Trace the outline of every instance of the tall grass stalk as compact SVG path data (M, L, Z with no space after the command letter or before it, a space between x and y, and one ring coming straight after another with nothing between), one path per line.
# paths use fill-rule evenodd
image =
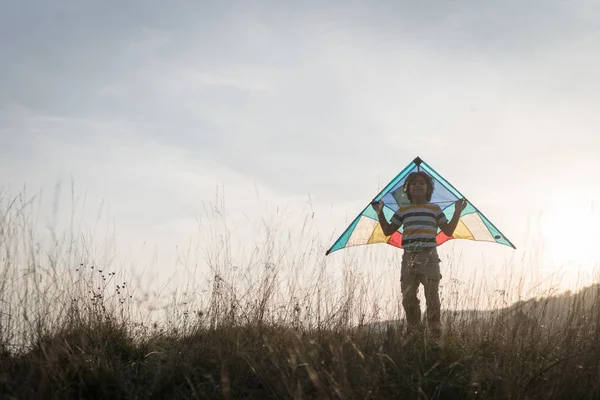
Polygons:
M479 285L448 278L444 283L443 335L438 339L425 332L410 335L405 328L398 290L398 256L378 258L371 253L350 252L336 265L324 257L324 240L319 237L311 211L292 230L287 223L295 212L284 208L256 223L251 244L235 240L221 201L207 208L205 219L199 218L199 238L179 255L170 286L161 284L157 293L146 293L144 284L127 278L128 272L118 265L110 233L96 249L97 231L85 231L73 212L67 231L60 235L55 231L39 232L39 198L0 193L0 395L4 398L122 398L133 399L336 398L343 399L414 398L423 399L466 398L556 399L596 398L600 397L600 285L592 282L577 293L548 293L509 304L506 293ZM484 309L466 307L466 296L486 297L491 307ZM519 276L515 276L514 286L508 285L506 290L519 289ZM374 268L386 271L383 275L372 274Z

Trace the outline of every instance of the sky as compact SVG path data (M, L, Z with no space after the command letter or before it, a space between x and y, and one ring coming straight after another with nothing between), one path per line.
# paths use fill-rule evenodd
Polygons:
M408 2L371 1L292 2L114 1L39 1L3 2L0 18L0 180L4 193L40 195L39 229L68 229L73 213L101 252L119 252L123 267L150 274L155 283L167 278L188 248L195 248L194 262L206 269L207 236L220 230L224 213L234 249L256 247L267 221L296 245L306 246L302 222L310 215L311 233L325 250L377 192L418 155L466 195L516 246L518 250L480 243L451 243L440 248L444 256L461 254L453 273L460 278L488 276L491 290L506 290L516 271L544 281L560 272L563 287L572 287L583 273L592 274L599 262L594 234L600 221L600 186L594 177L600 169L600 113L599 3L591 0L493 1L460 0ZM368 249L351 249L316 262L345 263L348 257L396 257L397 251L378 245ZM389 270L370 266L383 277Z

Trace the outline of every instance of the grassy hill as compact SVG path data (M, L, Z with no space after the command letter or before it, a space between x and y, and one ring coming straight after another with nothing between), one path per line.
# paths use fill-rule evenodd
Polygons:
M310 283L303 297L274 296L282 284L277 278L276 258L271 244L256 246L260 253L250 261L258 266L250 275L253 279L247 291L241 294L224 274L233 268L225 256L232 245L220 237L210 258L217 265L206 292L196 296L204 302L201 308L177 303L169 311L167 324L136 318L131 305L139 301L119 274L88 262L96 256L87 237L52 235L49 245L40 247L31 227L34 214L27 211L28 199L0 200L0 399L428 399L600 399L600 285L594 284L578 292L527 300L496 310L443 311L443 335L436 341L426 333L408 334L401 320L382 323L357 323L365 312L375 320L381 305L377 296L366 298L358 284L362 278L344 270L344 293L332 295L318 270L315 290ZM303 249L315 249L311 241L297 247L296 269L315 264Z
M600 314L598 310L600 285L593 285L577 293L524 301L500 310L444 313L444 334L438 342L424 334L415 336L407 335L401 322L387 324L386 329L376 329L371 325L346 327L338 321L313 329L303 329L291 324L274 324L258 319L241 322L221 320L217 326L210 326L202 315L185 331L132 324L101 307L83 308L73 305L59 326L40 326L32 337L31 346L24 352L11 352L4 346L0 366L0 392L3 398L187 399L292 398L438 398L584 399L600 397Z

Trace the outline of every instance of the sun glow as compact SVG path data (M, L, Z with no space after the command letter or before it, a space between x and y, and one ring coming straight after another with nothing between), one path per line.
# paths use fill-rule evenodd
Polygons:
M545 268L554 269L563 269L572 279L574 275L594 273L600 265L600 244L598 240L600 225L600 211L589 201L575 199L571 201L563 199L554 203L546 212L542 219L541 224L543 235L543 252Z

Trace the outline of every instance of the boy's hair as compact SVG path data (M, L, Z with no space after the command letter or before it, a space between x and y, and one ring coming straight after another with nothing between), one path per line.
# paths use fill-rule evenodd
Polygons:
M429 175L422 171L412 172L414 173L409 174L404 183L403 190L406 194L408 199L412 202L411 195L409 189L410 185L415 181L417 177L423 177L427 184L426 199L427 202L431 201L432 196L434 188L434 184L433 180Z

